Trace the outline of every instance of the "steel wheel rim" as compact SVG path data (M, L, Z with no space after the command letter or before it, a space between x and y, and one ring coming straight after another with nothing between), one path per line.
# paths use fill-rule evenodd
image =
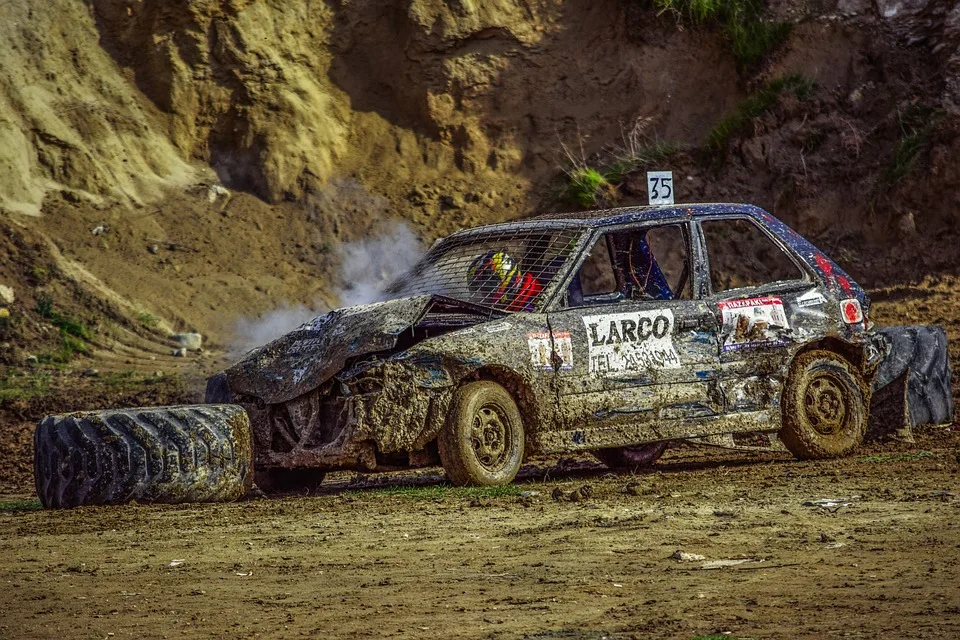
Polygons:
M474 415L471 433L471 443L476 461L485 469L489 471L499 471L503 466L509 455L510 435L507 426L508 421L500 407L494 404L486 404L477 409Z
M810 381L805 390L803 400L805 413L808 421L817 432L825 436L833 435L841 431L846 421L849 410L843 382L833 375L827 374L822 374Z

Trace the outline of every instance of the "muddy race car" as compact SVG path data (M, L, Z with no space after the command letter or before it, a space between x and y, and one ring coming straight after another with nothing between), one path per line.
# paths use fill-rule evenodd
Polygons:
M234 499L249 489L253 474L263 490L312 487L330 470L385 470L441 464L452 484L497 485L512 482L526 455L584 451L615 468L651 465L671 442L684 441L747 450L786 450L803 459L843 456L859 446L871 426L871 407L889 429L952 420L950 377L943 330L935 327L871 328L869 297L840 267L791 229L758 207L739 205L680 205L552 215L458 232L437 243L410 272L390 286L382 302L335 310L260 348L208 382L205 406L77 413L44 419L36 429L36 486L44 505Z

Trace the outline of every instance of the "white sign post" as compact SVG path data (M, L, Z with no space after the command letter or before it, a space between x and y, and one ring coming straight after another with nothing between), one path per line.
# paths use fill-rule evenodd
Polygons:
M674 204L674 191L672 171L651 171L647 173L648 193L649 205L670 205Z

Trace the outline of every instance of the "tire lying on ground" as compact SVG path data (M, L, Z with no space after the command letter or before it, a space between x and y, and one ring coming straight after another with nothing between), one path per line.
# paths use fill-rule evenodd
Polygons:
M67 508L85 505L121 504L129 501L171 503L232 501L243 496L253 484L252 433L246 412L236 405L198 405L80 412L43 418L34 434L34 461L36 489L42 503L47 508Z

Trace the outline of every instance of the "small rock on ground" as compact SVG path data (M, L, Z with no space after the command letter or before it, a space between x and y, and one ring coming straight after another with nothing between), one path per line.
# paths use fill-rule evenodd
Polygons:
M195 351L201 349L203 339L201 334L197 333L178 333L172 335L172 339L181 347L188 350Z

